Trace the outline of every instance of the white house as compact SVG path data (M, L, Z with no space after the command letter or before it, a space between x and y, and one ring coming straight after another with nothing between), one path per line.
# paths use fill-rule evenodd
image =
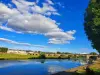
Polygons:
M6 52L8 53L15 54L27 55L27 52L23 50L16 50L10 49Z

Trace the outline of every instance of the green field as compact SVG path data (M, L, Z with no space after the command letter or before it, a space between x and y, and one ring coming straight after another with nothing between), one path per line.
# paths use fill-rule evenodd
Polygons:
M26 59L70 59L75 58L76 60L76 57L72 57L70 56L71 57L67 56L69 57L59 56L47 56L46 58L45 54L41 55L42 54L38 55L28 55L14 54L10 54L4 53L0 53L0 60L13 60Z
M3 60L8 60L12 59L10 60L15 59L28 59L35 58L33 59L38 58L39 58L39 56L29 55L25 55L15 54L11 54L4 53L0 54L0 59Z

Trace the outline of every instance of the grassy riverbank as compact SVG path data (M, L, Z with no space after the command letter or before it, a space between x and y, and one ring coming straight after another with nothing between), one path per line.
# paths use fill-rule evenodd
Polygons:
M69 59L67 56L66 58L60 57L60 58L57 56L51 56L53 57L50 56L48 57L40 55L26 55L14 54L1 53L0 54L0 60L15 60L26 59L24 60L31 59Z
M36 58L34 59L39 58L39 56L29 55L25 55L13 54L2 53L1 55L0 53L0 59L3 60L11 60L15 59L13 60L17 59L15 60L22 59L27 59Z
M58 55L50 56L46 56L46 54L41 53L37 55L33 55L27 54L28 55L15 54L1 53L0 54L0 60L11 60L15 59L13 60L26 59L76 59L74 60L82 59L86 59L86 57L82 57L80 56L76 57L71 55L67 56L61 56L63 55L59 56Z
M100 60L95 61L93 64L92 63L89 67L92 72L93 73L89 73L87 74L86 72L86 68L85 70L86 66L87 65L83 66L82 66L75 68L65 71L54 74L53 75L100 75Z

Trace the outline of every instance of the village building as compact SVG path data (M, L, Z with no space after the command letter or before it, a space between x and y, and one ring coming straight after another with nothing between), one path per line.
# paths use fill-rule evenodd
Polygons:
M29 51L25 50L27 51L23 50L19 50L9 49L7 52L7 53L12 54L17 54L26 55L30 55L39 56L40 54L40 52L36 51Z
M52 53L46 53L45 56L48 57L54 57L54 56L58 57L62 54Z
M39 56L41 54L39 52L35 51L28 51L30 52L26 52L30 55Z
M27 52L24 50L17 50L9 49L7 52L7 53L12 54L16 54L27 55Z

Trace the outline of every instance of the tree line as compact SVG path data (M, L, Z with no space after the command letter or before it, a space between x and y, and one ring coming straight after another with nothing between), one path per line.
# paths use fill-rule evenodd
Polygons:
M4 53L8 51L8 48L2 47L0 47L0 52L3 52Z

